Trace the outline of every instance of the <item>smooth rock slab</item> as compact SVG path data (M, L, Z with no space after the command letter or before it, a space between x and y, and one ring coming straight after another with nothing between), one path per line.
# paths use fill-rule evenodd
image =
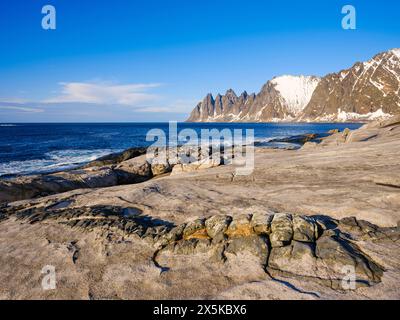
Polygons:
M247 252L259 258L262 265L266 265L269 253L268 238L263 236L253 235L244 237L235 238L230 241L225 252L226 253L234 254L236 255L241 252Z

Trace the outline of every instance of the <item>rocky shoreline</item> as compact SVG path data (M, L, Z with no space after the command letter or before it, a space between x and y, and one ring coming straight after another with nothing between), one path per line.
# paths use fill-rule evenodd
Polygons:
M117 156L109 156L80 169L88 176L93 168L101 168L105 172L125 172L117 179L127 179L121 185L87 188L89 182L97 181L92 177L86 181L81 178L77 188L47 196L36 194L34 199L28 199L35 188L28 189L20 201L7 200L21 192L3 193L0 212L0 297L11 299L195 299L399 299L400 259L400 192L400 162L400 117L369 124L355 131L334 132L320 141L313 141L316 137L303 137L304 146L298 150L280 150L256 149L255 170L250 176L236 176L230 165L196 163L191 169L183 164L163 167L156 163L148 163L140 151L131 149ZM41 287L43 265L54 265L57 272L57 290L44 291ZM355 288L343 286L347 270L355 270ZM51 178L65 181L74 172L53 174ZM42 178L41 186L54 186L54 180L44 183Z
M131 148L119 153L111 154L92 161L85 165L74 169L45 174L15 177L17 178L0 179L0 203L36 198L82 188L101 188L129 184L140 183L165 174L173 174L211 168L228 163L228 159L224 157L225 148L221 145L220 152L220 160L212 159L212 147L202 147L182 146L177 149L177 160L173 164L166 155L166 162L154 161L151 157L146 157L148 149L143 147ZM281 149L297 149L309 141L319 143L323 137L330 136L331 132L324 135L307 134L277 139L273 139L266 144L255 144L256 147L269 146L273 143L282 143ZM157 149L149 151L157 155ZM190 157L194 158L188 161Z

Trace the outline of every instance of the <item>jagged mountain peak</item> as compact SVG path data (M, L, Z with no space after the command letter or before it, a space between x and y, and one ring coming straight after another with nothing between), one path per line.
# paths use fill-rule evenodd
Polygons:
M348 121L369 120L388 117L393 114L400 113L400 49L395 48L376 55L366 62L358 62L348 69L344 69L336 73L330 73L323 77L299 75L284 75L275 77L271 80L266 82L259 93L248 95L246 91L238 97L232 89L228 90L225 95L217 95L215 102L212 96L207 98L194 109L187 121L217 121L221 122L232 121L259 122L282 121Z
M234 90L232 89L228 89L225 94L225 96L232 96L236 97L236 94Z

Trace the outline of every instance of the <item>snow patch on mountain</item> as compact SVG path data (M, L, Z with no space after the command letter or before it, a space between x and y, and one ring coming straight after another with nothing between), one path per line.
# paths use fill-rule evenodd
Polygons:
M399 58L400 58L400 48L395 48L397 49L392 49L391 52L392 53Z
M379 119L386 119L391 117L393 115L389 114L386 114L381 108L373 112L372 112L365 114L361 114L350 112L341 111L341 109L339 109L337 117L337 120L342 122L353 121L353 120L360 121L369 121Z
M298 115L307 105L311 99L313 93L321 79L317 77L311 76L299 76L283 75L285 76L276 77L271 81L277 91L279 91L282 97L285 101L287 105L288 110L295 115Z

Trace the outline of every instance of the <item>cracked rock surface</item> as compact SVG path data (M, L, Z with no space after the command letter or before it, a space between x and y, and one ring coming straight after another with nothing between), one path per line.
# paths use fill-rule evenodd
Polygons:
M209 266L223 270L226 266L238 263L238 257L246 256L253 268L260 268L265 273L265 277L278 281L285 281L289 279L301 280L338 292L344 291L342 284L347 270L355 270L355 288L370 287L380 284L386 268L360 248L355 238L381 243L389 241L397 244L400 237L400 227L382 228L367 222L350 217L339 220L324 216L306 216L284 213L245 214L236 216L218 215L195 219L175 226L172 222L152 218L137 212L131 208L105 206L53 209L54 206L32 208L22 207L3 207L0 212L3 217L3 225L7 220L18 221L31 225L50 224L67 226L81 233L94 233L104 241L115 243L129 241L140 243L150 252L149 259L155 268L159 270L160 276L174 268L173 259L186 261L191 256L195 261L200 256L207 257ZM80 243L75 240L65 244L70 253L73 264L78 264L82 255Z

